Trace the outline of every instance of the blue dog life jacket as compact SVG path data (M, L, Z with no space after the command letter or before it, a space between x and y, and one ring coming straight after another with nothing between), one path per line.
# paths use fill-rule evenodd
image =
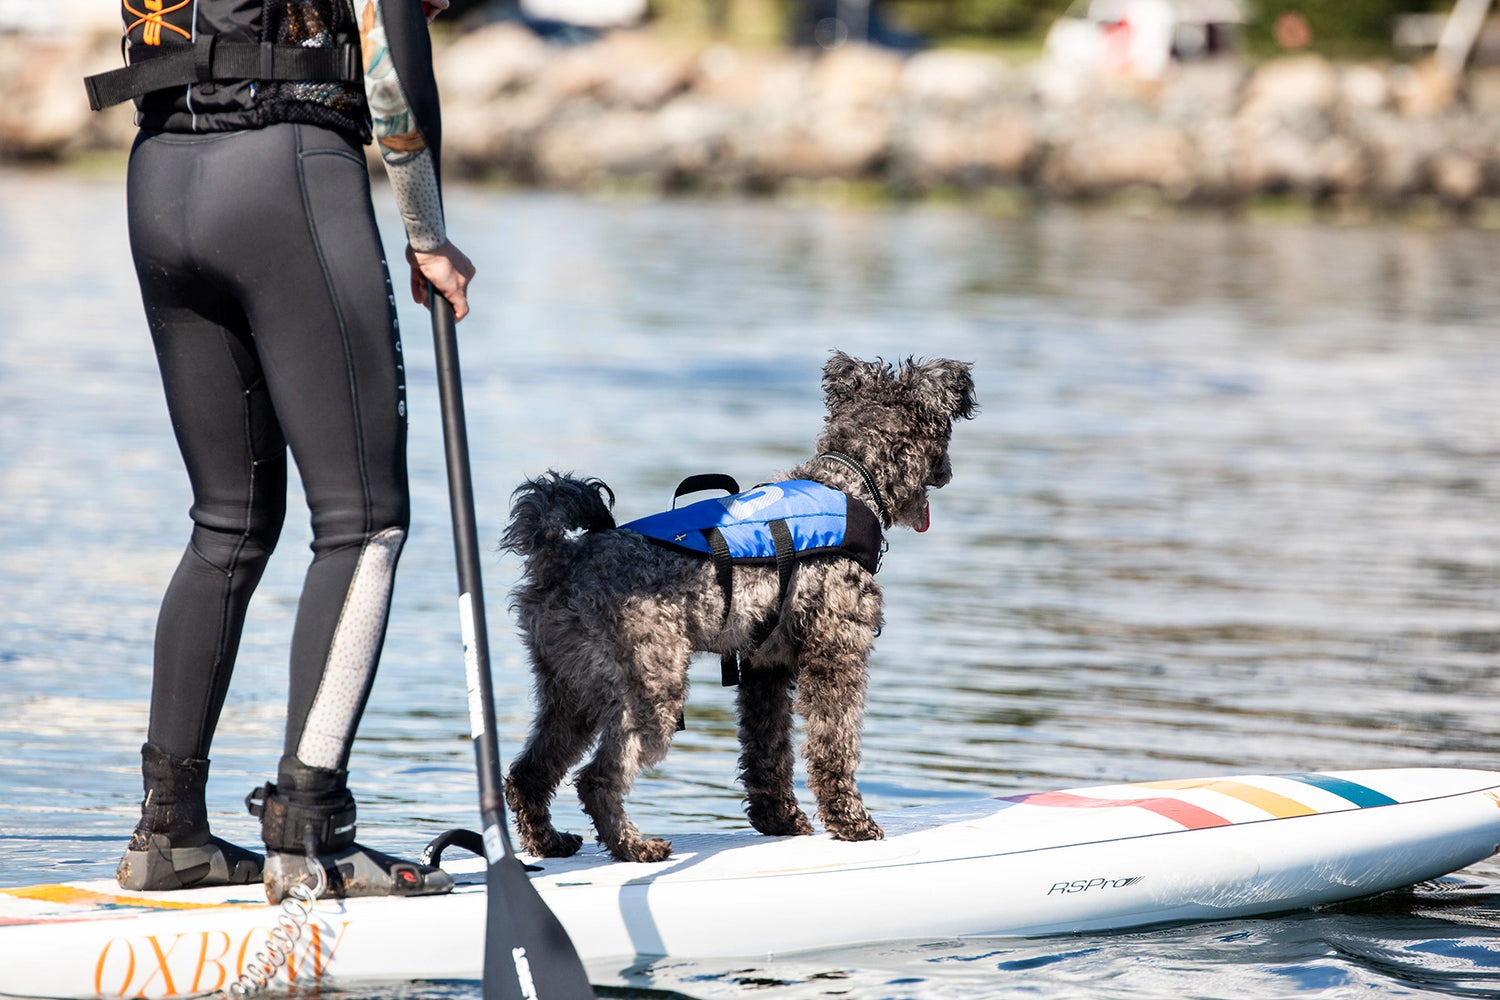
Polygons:
M761 486L729 496L705 500L638 519L620 526L624 530L634 531L663 546L707 558L714 557L714 534L721 536L730 561L751 564L775 564L778 560L774 523L782 522L789 533L792 556L797 559L824 554L840 554L851 558L872 573L878 569L882 533L875 515L860 501L844 493L810 480L791 480Z
M731 495L675 508L621 525L620 529L637 532L656 544L713 561L723 597L727 622L733 598L733 567L735 563L776 565L780 587L779 608L760 621L748 640L752 649L764 642L776 628L788 597L796 560L811 556L835 553L852 559L871 573L878 571L882 545L881 523L864 503L844 493L810 480L793 480L763 485L742 493L730 476L691 476L678 487L675 497L711 487L727 489ZM740 675L737 651L729 650L721 657L724 686L736 686Z

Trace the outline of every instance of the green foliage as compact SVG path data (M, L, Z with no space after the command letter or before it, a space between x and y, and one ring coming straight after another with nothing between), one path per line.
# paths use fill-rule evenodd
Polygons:
M1447 9L1451 4L1436 0L1260 0L1255 24L1258 29L1268 31L1282 12L1299 12L1306 18L1314 37L1334 40L1363 39L1368 40L1389 39L1394 18L1400 13L1416 13Z
M1039 34L1070 5L1071 0L891 0L890 5L900 23L920 33L939 38L957 35L1014 35Z
M1289 12L1302 14L1312 31L1312 49L1332 54L1389 52L1394 20L1399 14L1445 12L1452 8L1453 0L1251 0L1252 19L1243 32L1253 52L1268 54L1278 51L1273 27L1279 15ZM986 41L1001 46L1018 42L1038 43L1054 20L1076 4L1081 7L1086 0L879 0L885 13L899 26L916 32L939 44L957 39ZM651 0L655 18L681 21L688 10L698 11L689 19L696 24L717 24L724 20L723 12L747 5L752 0ZM759 15L790 23L802 0L757 0ZM452 0L452 14L456 15L487 6L493 8L504 0ZM779 27L772 35L783 37Z
M1252 0L1252 22L1246 26L1246 37L1256 49L1274 49L1273 24L1283 12L1296 12L1305 17L1312 31L1313 48L1377 47L1389 49L1394 18L1403 13L1443 12L1451 9L1452 0ZM1072 0L886 0L902 24L938 40L957 35L1042 35L1054 19L1072 6Z

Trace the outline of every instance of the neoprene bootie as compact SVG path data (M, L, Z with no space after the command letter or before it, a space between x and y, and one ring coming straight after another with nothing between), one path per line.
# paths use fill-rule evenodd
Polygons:
M277 782L252 791L246 801L252 815L260 816L267 853L263 879L269 902L280 902L293 884L312 885L314 879L308 864L309 848L327 877L327 895L337 897L395 895L435 895L452 891L453 879L440 868L406 862L355 843L356 806L347 786L347 771L309 767L290 754L281 759Z
M193 887L250 884L262 880L263 859L257 854L210 835L204 793L209 767L209 760L172 757L150 742L142 746L142 772L145 795L141 816L115 875L121 887L133 890L173 890Z

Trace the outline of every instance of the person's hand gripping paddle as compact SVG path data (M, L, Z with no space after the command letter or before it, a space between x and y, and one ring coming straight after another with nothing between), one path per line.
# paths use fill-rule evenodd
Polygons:
M460 596L459 610L465 654L471 729L476 755L484 847L487 864L487 917L483 981L483 1000L593 1000L594 996L579 956L564 928L535 890L512 847L506 821L485 621L473 496L454 315L450 302L432 287L428 288L431 311Z

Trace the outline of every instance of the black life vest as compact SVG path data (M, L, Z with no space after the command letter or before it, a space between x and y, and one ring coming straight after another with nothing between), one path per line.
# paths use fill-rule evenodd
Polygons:
M260 127L279 122L302 122L333 128L368 142L370 135L360 50L360 29L351 0L122 0L126 67L85 80L95 110L133 97L137 106L136 123L144 128L178 132L209 132ZM421 18L420 0L387 0L387 8L413 7Z

